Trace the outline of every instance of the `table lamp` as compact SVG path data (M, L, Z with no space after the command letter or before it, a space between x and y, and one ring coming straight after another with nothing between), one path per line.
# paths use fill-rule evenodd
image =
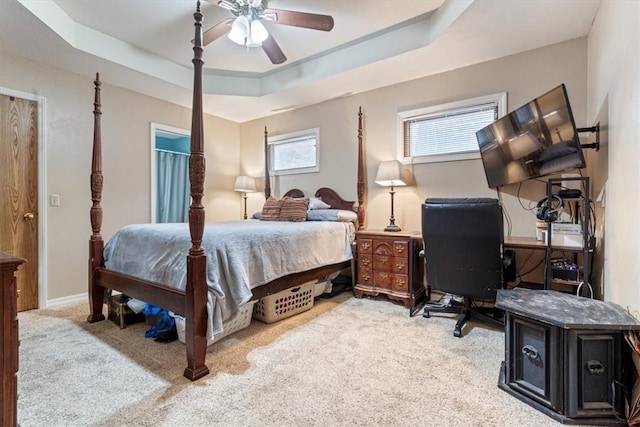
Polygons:
M395 224L394 209L394 193L395 195L394 186L405 186L406 184L403 180L402 171L402 167L399 161L395 160L390 161L382 161L379 166L375 180L376 183L382 186L390 186L391 206L390 224L383 230L386 231L396 232L401 231L401 228Z
M243 219L247 220L247 193L256 191L256 187L255 178L247 176L238 176L235 181L234 187L234 191L241 192L243 193L244 205L244 214Z

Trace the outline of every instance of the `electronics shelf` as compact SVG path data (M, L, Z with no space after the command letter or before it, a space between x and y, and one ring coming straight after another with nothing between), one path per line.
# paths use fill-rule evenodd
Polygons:
M576 181L581 184L582 190L579 197L568 198L563 199L563 203L571 203L574 214L572 219L574 223L580 225L582 241L581 245L570 245L553 243L553 221L547 221L547 237L546 242L538 240L533 237L517 237L511 236L505 237L504 247L514 249L545 250L545 273L543 289L551 289L552 285L574 286L582 296L593 296L589 282L590 272L590 256L593 251L593 246L590 236L590 221L589 212L590 208L589 187L589 177L564 177L562 178L552 178L547 181L547 199L551 200L554 196L556 189L568 181ZM576 267L576 280L570 280L554 277L553 267L554 255L559 253L570 253L573 257L573 263Z

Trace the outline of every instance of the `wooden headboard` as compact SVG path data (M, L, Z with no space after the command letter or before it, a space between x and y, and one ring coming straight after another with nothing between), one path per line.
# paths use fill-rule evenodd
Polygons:
M332 188L322 187L316 191L315 196L322 199L326 203L330 205L332 209L350 210L358 213L358 230L364 229L365 214L364 203L365 190L364 175L364 153L363 130L363 119L362 108L360 107L358 113L358 128L357 132L358 144L357 179L357 202L344 200ZM265 186L264 188L265 200L271 196L271 187L269 169L269 159L268 136L267 128L265 125L264 134L265 174ZM287 196L296 198L305 197L305 193L298 189L290 189L283 197Z

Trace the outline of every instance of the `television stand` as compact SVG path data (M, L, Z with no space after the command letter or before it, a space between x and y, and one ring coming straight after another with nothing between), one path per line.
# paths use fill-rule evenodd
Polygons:
M506 311L505 336L505 359L501 368L499 387L510 394L563 424L602 425L627 425L624 414L625 403L623 387L630 387L635 375L635 369L631 363L630 349L624 338L624 330L640 330L640 324L628 313L618 305L549 290L514 289L498 291L496 306Z

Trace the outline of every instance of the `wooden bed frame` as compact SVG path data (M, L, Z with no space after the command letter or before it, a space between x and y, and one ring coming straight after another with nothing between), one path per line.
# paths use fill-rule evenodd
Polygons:
M105 288L114 290L185 316L185 342L187 353L187 365L183 375L193 381L208 374L209 370L205 363L207 340L206 334L207 310L206 255L201 245L205 221L205 212L202 202L205 172L202 90L202 17L199 1L194 17L195 21L193 101L189 171L191 198L188 219L192 245L187 254L187 283L184 291L163 284L145 280L106 269L103 258L104 241L101 235L102 215L101 201L103 184L101 146L101 111L99 74L95 75L94 128L91 183L92 205L90 212L92 231L89 243L89 275L88 286L90 313L87 320L91 323L104 320ZM320 267L307 271L282 277L253 290L253 299L257 299L339 271L354 265L352 260L341 263ZM358 229L362 229L364 222L364 175L362 129L362 108L358 113L358 178L357 189L358 201L356 211L358 215ZM343 200L336 192L328 188L320 188L315 195L335 208L353 210L355 203ZM268 163L267 131L265 127L265 197L271 196ZM294 191L287 193L293 196L302 194Z

